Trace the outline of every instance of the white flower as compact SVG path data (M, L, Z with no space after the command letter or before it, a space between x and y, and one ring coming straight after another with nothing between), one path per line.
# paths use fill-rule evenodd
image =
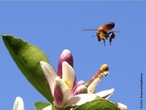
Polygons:
M95 93L95 87L98 85L102 78L108 74L110 73L108 71L109 69L107 64L103 64L97 73L91 79L87 84L82 80L78 82L76 82L76 78L73 67L73 58L71 53L69 50L65 49L62 53L59 60L58 65L58 72L56 72L50 64L46 62L42 61L40 63L43 71L50 87L52 95L54 99L53 103L54 105L57 109L61 109L65 108L69 106L76 106L81 105L87 102L89 102L95 99L100 98L108 99L113 93L114 92L114 88ZM46 107L42 110L52 110L52 105ZM121 106L119 105L115 104L119 107ZM125 109L120 109L123 110L127 110Z
M89 93L83 94L73 95L75 96L70 97L70 95L74 87L73 83L75 79L75 76L73 68L66 62L64 61L62 64L62 78L59 77L53 68L49 63L42 61L40 63L43 71L46 77L51 90L52 95L54 99L54 104L56 108L64 108L68 106L70 106L79 105L89 101L93 100L97 98L99 98L97 94L90 93L89 95ZM50 106L49 107L50 109Z

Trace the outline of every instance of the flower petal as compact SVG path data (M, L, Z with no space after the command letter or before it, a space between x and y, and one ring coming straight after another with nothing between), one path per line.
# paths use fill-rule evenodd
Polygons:
M54 103L57 108L63 108L63 107L67 101L67 100L69 96L70 91L67 86L65 82L61 79L59 78L61 77L56 77L56 84L54 92Z
M102 91L101 91L97 93L96 94L100 97L105 98L103 99L108 99L113 93L114 92L114 88L111 89Z
M24 110L24 103L22 98L20 97L16 97L13 107L13 110Z
M45 76L47 80L51 90L53 97L54 95L54 87L56 83L55 79L57 76L56 72L55 71L52 66L48 63L43 61L40 61L41 66Z
M85 85L85 82L82 80L79 81L75 83L77 84L75 84L74 88L75 90L78 86L82 85Z
M82 94L76 95L69 99L66 104L65 107L69 106L73 106L80 105L93 100L99 98L101 98L95 94L91 94L87 93L89 94Z
M83 80L79 80L81 81L76 82L73 88L72 92L74 93L77 87L81 85L85 85L85 82Z
M127 106L121 103L116 103L117 107L121 110L127 110L128 109Z
M46 107L41 110L52 110L52 105L50 105Z
M74 93L74 95L85 93L87 93L87 91L88 91L86 86L85 85L81 85L77 87Z
M73 84L75 79L75 74L73 69L68 63L64 61L62 64L63 67L62 70L63 75L62 73L62 78L69 81L70 82L69 87L70 85L71 89L73 88Z
M60 57L58 64L58 77L59 75L62 79L62 62L65 61L71 65L73 68L73 57L71 53L68 49L67 49L63 50L63 51Z
M84 85L85 87L85 82L82 80L79 81L75 83L71 92L69 98L75 95L77 95L76 92L76 90L79 86ZM87 91L87 86L86 89Z

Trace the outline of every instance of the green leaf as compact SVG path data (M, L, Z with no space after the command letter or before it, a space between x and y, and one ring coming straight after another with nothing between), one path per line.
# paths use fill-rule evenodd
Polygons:
M34 104L35 110L41 110L46 107L50 105L49 103L38 101L40 102L35 102Z
M119 110L121 109L117 108L117 106L113 103L107 100L103 99L98 99L94 100L90 102L85 103L85 104L79 106L74 110Z
M19 38L17 38L11 35L5 34L7 35L2 35L3 40L11 56L23 74L32 85L47 99L51 102L53 102L53 100L48 83L46 79L40 66L40 61L44 61L49 62L45 54L37 47L33 45L32 45L25 41Z

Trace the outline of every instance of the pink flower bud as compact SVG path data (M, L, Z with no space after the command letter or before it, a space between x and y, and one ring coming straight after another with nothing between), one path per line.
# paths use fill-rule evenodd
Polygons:
M63 49L62 55L61 53L60 58L58 62L58 77L59 75L61 79L62 77L62 62L65 61L70 65L73 67L73 58L71 52L69 50L65 49L64 51Z

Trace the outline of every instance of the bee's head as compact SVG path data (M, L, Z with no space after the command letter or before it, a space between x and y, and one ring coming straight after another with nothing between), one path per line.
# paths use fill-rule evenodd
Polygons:
M109 29L113 29L115 27L115 23L114 22L111 22L107 23L107 25Z

